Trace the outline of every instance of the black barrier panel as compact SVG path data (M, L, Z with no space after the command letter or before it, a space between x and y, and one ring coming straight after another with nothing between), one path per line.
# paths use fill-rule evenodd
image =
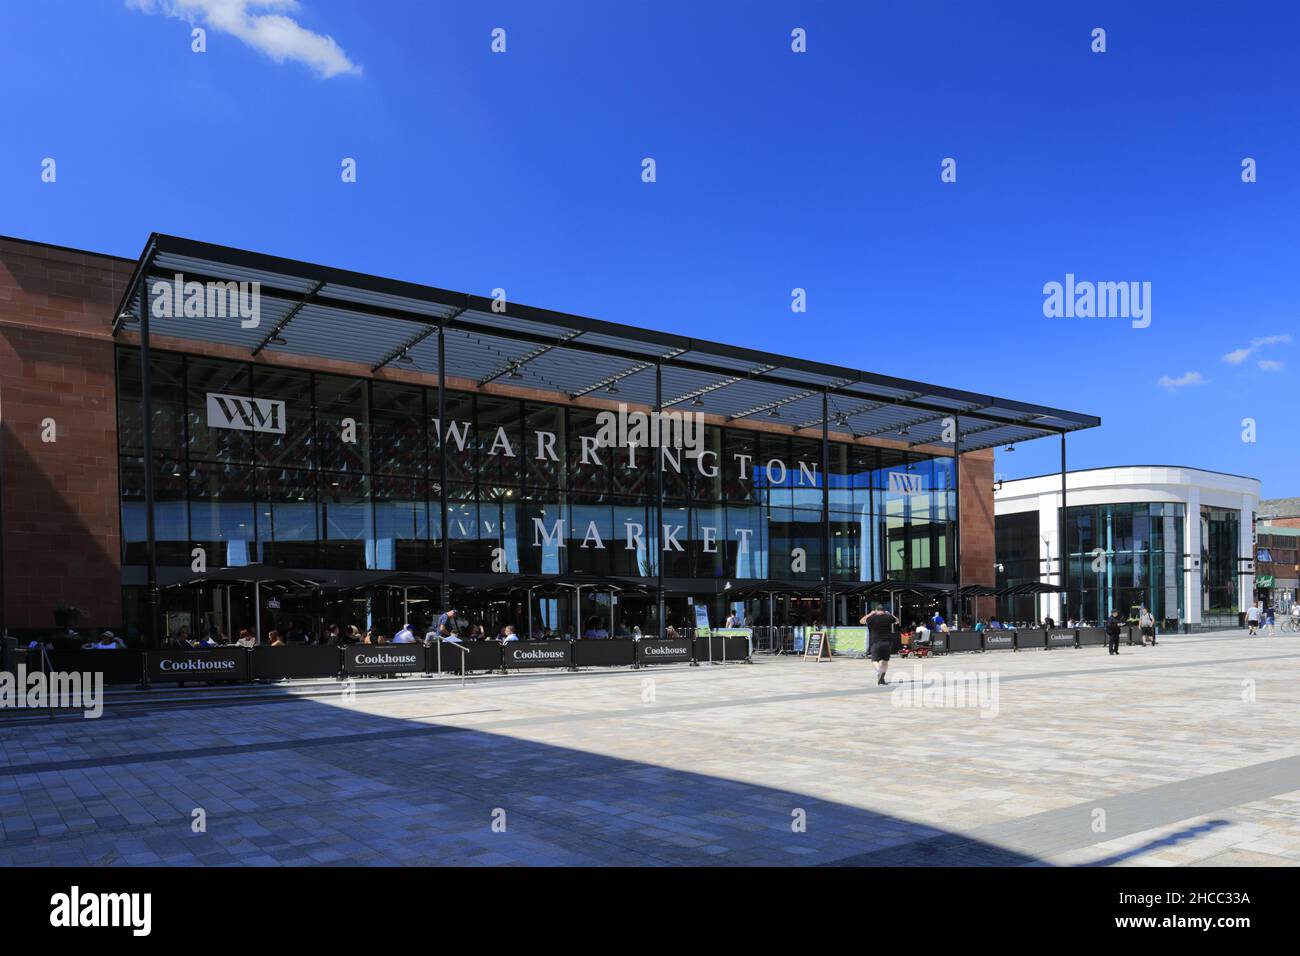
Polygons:
M1047 633L1047 647L1051 648L1056 647L1072 647L1076 646L1076 632L1073 630L1052 630Z
M424 673L426 669L426 648L420 644L385 644L381 645L352 645L343 650L343 669L346 674L353 675L404 673Z
M247 681L248 677L248 650L241 647L228 647L206 650L184 651L145 651L145 669L149 682ZM101 653L122 653L106 651Z
M574 662L575 666L609 666L630 665L635 663L637 642L629 639L607 639L605 640L584 640L575 642L573 646Z
M1104 629L1093 627L1086 627L1077 629L1078 640L1079 646L1098 646L1108 644L1108 639Z
M967 631L950 632L947 636L950 651L954 652L983 650L983 632Z
M1042 630L1016 630L1016 646L1017 650L1026 649L1044 649L1046 646L1046 632Z
M508 642L502 645L502 666L508 669L531 667L570 667L573 657L572 642L562 641L518 641Z
M260 646L251 649L251 674L254 679L273 680L288 678L312 678L337 676L342 668L340 648L330 646L282 647Z
M1017 632L1009 630L986 630L982 632L985 650L993 650L1016 649Z
M688 662L692 660L693 644L691 640L651 639L644 639L638 642L636 653L637 662L643 665L650 664Z
M932 632L928 646L931 654L943 654L948 652L948 642L952 632Z
M104 684L138 684L142 681L143 667L142 653L138 650L113 649L74 651L48 651L51 664L54 670L69 673L102 673Z
M469 651L476 644L467 644L455 642L442 641L427 648L427 667L434 673L445 673L460 674L462 670L462 662L467 658Z
M747 639L738 637L695 638L695 650L696 660L701 663L709 662L738 661L746 660L749 655L749 644Z
M470 671L487 671L501 669L503 660L502 645L497 641L479 641L463 645L468 648L468 655L467 662ZM447 648L443 647L444 665ZM458 653L453 650L453 654Z

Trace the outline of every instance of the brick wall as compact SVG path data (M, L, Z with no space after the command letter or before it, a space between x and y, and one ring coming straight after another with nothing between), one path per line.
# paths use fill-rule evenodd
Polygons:
M122 622L114 362L110 328L112 311L130 274L132 262L0 238L0 440L3 453L2 485L5 625L11 628L53 627L53 608L60 599L83 609L82 626L117 626ZM53 418L56 441L42 442L42 421Z
M962 586L972 584L995 585L995 534L993 494L994 472L994 452L990 448L976 452L964 453L961 457L959 490L960 538ZM996 612L996 598L974 598L970 605L972 615L986 617Z

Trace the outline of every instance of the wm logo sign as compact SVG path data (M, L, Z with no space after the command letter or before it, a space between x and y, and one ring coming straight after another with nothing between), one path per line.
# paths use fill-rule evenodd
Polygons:
M276 400L259 399L207 393L207 422L210 427L279 434L285 434L285 402Z
M922 493L922 475L890 471L888 475L889 479L889 490L894 493L906 495L916 495Z

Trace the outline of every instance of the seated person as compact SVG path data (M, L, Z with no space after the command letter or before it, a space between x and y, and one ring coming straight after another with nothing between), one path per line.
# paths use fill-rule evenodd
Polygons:
M281 634L278 630L271 630L268 634L268 645L274 647L281 647L286 646L286 642Z
M126 649L125 642L120 639L110 630L104 630L96 641L86 643L82 645L83 649Z
M247 628L241 628L239 632L239 636L235 643L237 646L249 648L253 647L257 643L255 638Z
M503 643L506 642L518 641L519 637L516 633L513 625L506 625L503 629L501 638L500 639Z
M417 639L409 623L394 635L391 643L398 644L409 644L416 643Z

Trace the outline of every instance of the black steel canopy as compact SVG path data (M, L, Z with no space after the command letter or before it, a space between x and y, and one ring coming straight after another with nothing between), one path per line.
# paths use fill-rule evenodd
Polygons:
M155 233L147 241L118 309L113 335L137 319L142 286L152 305L154 284L161 281L256 282L260 285L260 322L244 329L237 318L191 317L153 318L151 333L248 350L249 357L285 355L363 363L374 372L389 366L436 375L441 357L449 375L481 385L497 382L552 392L561 400L586 396L656 408L656 371L661 371L662 409L701 412L733 421L768 421L819 435L825 420L834 433L902 440L912 445L952 445L941 440L946 418L957 417L961 451L972 451L1098 426L1099 417L1078 413L527 306L395 280ZM439 357L439 328L446 354Z

